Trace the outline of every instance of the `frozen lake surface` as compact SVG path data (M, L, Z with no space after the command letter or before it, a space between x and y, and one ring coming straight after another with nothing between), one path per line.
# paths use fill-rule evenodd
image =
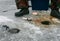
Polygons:
M60 25L50 25L49 28L44 28L44 26L38 27L28 22L23 20L22 17L19 17L20 18L18 18L14 16L15 12L16 12L20 11L16 9L15 0L0 0L0 41L60 41ZM1 27L2 25L6 25L10 27L11 28L17 28L21 30L19 33L15 34L10 33L6 30ZM29 8L30 12L30 14L25 16L22 16L25 17L31 17L31 11L32 13L31 8Z

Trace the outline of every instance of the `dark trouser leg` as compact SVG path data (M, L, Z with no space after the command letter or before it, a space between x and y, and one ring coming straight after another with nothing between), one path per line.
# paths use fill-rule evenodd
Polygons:
M57 5L57 1L59 0L51 0L51 14L50 15L52 16L60 19L59 7L58 9Z
M17 2L17 8L22 10L20 11L15 13L15 16L20 17L18 16L22 16L28 14L29 14L28 5L28 0L21 0Z
M28 0L15 0L17 8L17 9L28 8Z

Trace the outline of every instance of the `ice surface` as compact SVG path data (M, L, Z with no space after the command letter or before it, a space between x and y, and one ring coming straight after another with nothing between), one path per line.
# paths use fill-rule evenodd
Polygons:
M0 0L0 37L0 41L60 41L60 25L51 25L47 28L43 28L45 27L43 26L38 27L28 22L23 20L22 17L17 18L14 16L15 12L19 11L17 10L15 4L15 0ZM8 32L8 31L3 29L1 26L2 25L4 24L7 25L11 28L17 28L21 30L20 32L16 34L12 34ZM30 14L28 15L24 16L27 17L31 16L32 15ZM6 10L7 10L7 12L2 12ZM31 10L31 8L28 9ZM29 12L31 13L31 11ZM48 12L49 12L49 11L48 10Z

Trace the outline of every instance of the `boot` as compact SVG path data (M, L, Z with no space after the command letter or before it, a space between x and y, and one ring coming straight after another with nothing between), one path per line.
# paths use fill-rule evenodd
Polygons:
M22 9L21 10L21 11L15 13L15 16L18 17L29 14L29 12L28 8L24 8Z
M59 9L57 3L58 0L52 0L50 1L54 4L51 4L51 12L50 16L52 16L56 18L60 19L60 14Z
M56 10L52 10L50 16L52 16L56 18L60 19L60 12Z

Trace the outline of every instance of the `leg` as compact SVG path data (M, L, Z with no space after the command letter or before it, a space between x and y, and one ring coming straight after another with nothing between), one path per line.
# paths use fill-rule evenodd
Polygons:
M59 0L51 0L51 14L50 15L52 16L60 19L60 15L58 6L57 5L57 1Z
M22 16L26 14L29 14L28 5L28 0L18 0L17 2L16 0L16 5L18 9L20 9L22 10L16 13L15 12L15 16L20 17L18 16Z

